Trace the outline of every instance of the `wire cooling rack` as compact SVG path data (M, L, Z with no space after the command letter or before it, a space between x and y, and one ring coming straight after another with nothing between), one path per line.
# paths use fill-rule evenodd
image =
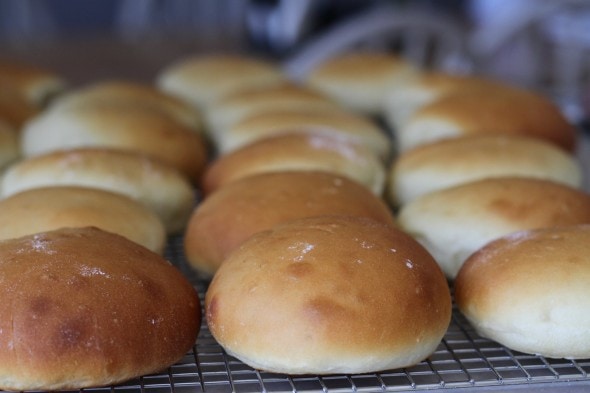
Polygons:
M147 392L151 393L168 392L182 393L189 392L231 393L310 392L340 393L347 392L396 392L437 390L465 392L470 391L482 392L491 391L507 392L528 390L536 392L543 391L590 392L590 359L580 360L551 359L512 351L492 341L479 337L458 311L454 310L450 327L436 351L426 360L412 367L362 375L298 376L269 373L255 370L236 359L226 354L211 335L204 320L196 344L180 361L158 374L147 375L117 386L82 390L86 392ZM182 238L177 237L170 240L166 256L194 283L203 301L207 283L199 278L186 264L182 251Z

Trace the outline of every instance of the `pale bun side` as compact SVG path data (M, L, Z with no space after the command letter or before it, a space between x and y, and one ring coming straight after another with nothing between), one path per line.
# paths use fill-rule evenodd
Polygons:
M362 145L350 141L346 138L329 135L311 134L285 134L261 139L217 158L207 167L203 175L201 188L204 194L208 194L230 182L251 175L268 172L318 170L335 173L352 179L364 185L377 195L381 196L385 187L385 167L382 161L373 151Z
M447 139L416 147L400 154L393 163L388 174L388 196L393 205L403 205L420 196L430 192L476 180L492 177L515 176L542 178L565 184L577 188L581 188L583 180L581 164L573 155L547 141L523 135L481 134L457 138Z
M68 186L57 186L32 189L15 194L7 198L0 200L0 240L4 240L67 227L82 227L93 226L109 232L116 233L149 249L159 254L163 254L167 239L165 229L160 219L156 214L140 203L126 196L112 192L98 189Z
M29 157L58 150L86 147L105 147L142 152L153 156L173 166L188 176L195 183L200 176L207 159L206 145L202 136L161 113L148 110L140 107L110 105L112 106L84 106L56 111L47 111L28 122L23 131L21 139L21 146L24 157Z
M399 86L404 84L409 79L414 78L418 71L416 67L408 61L391 53L362 52L358 51L339 54L319 64L307 75L305 83L310 86L324 93L347 109L370 115L376 115L381 114L385 98L389 91L395 90Z
M403 126L408 119L420 108L448 94L458 93L472 91L477 91L483 94L487 91L507 86L502 82L480 76L452 74L447 72L422 70L411 78L407 78L404 83L396 86L396 88L389 91L384 99L383 110L383 115L390 128L395 131Z
M268 86L288 80L276 63L267 60L238 54L209 54L190 56L179 60L162 69L156 79L156 84L161 90L185 100L193 106L205 111L209 105L225 95L239 90L261 86Z
M64 91L67 85L64 79L56 73L47 69L26 63L0 60L0 92L20 97L30 104L38 108L42 108L55 96Z
M207 129L215 141L215 134L226 132L229 127L241 120L252 115L272 111L337 111L343 109L338 104L319 92L303 86L290 83L282 83L274 85L241 90L228 94L211 104L206 113Z
M194 344L200 327L201 311L197 292L178 270L157 254L123 237L94 228L74 228L57 230L0 242L0 296L5 304L0 310L0 388L7 390L62 390L119 384L124 381L160 371L180 360Z
M582 191L562 184L542 179L510 177L479 180L426 194L402 206L397 217L399 226L425 246L438 262L449 279L454 279L461 266L470 255L490 241L516 231L548 227L590 223L590 196Z
M559 107L547 98L522 88L502 88L481 92L461 92L447 95L417 110L404 126L398 129L396 133L399 150L404 151L414 147L441 139L476 134L502 133L526 135L546 140L570 152L574 150L576 143L576 134L574 128L560 111Z
M183 101L159 90L156 87L140 83L117 79L113 80L104 80L92 83L76 89L69 90L52 101L50 109L55 110L85 105L137 105L150 110L162 111L196 132L202 131L202 120L198 111Z
M291 221L253 236L241 245L223 264L209 285L205 302L207 322L212 334L228 353L257 369L289 374L364 373L411 366L428 357L438 346L449 325L451 313L451 300L448 286L443 274L426 250L404 233L388 225L363 217L324 216Z
M480 335L496 341L509 348L522 352L549 357L573 359L590 357L590 256L590 225L575 226L517 232L488 244L470 257L460 271L455 284L455 298L459 308Z
M333 112L315 112L311 111L303 112L274 111L264 113L246 118L230 127L226 133L220 134L220 138L216 143L219 153L224 154L246 145L262 138L287 133L312 133L334 135L350 138L351 141L367 146L383 159L387 159L391 153L391 142L382 129L368 118L364 116L343 111Z
M277 224L298 218L328 214L339 215L365 216L390 225L394 225L393 215L385 202L359 183L332 173L313 171L287 171L254 175L229 183L204 199L195 209L188 223L184 238L185 255L190 265L205 275L212 275L232 251L253 234L268 229Z
M101 148L80 148L49 153L18 161L8 167L0 181L0 194L3 198L28 189L47 186L67 185L97 188L122 194L139 201L157 214L164 224L168 233L179 233L184 229L193 208L195 199L195 192L189 180L178 170L147 155L136 152Z

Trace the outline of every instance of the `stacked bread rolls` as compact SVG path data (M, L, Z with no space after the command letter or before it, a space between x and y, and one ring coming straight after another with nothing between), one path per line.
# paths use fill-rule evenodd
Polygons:
M590 323L586 318L575 318L588 313L581 282L587 273L588 265L581 249L590 223L590 195L582 188L584 171L574 154L577 141L575 129L549 99L532 91L482 77L451 75L439 72L422 72L389 94L384 101L383 115L396 141L397 154L389 170L387 198L397 212L397 224L430 251L454 287L458 306L480 334L515 350L552 357L582 358L590 356L590 352L584 342Z
M583 189L584 171L574 154L578 135L557 106L547 98L533 91L479 76L468 76L415 69L380 96L380 108L376 113L388 124L394 140L396 152L389 169L386 197L397 213L396 219L400 227L429 250L452 284L459 273L456 291L459 307L482 335L521 351L557 357L587 357L590 353L583 341L590 325L587 319L574 317L587 314L581 282L587 271L587 264L576 242L584 242L590 217L590 195ZM355 81L364 81L363 70L369 63L352 59L365 56L356 54L336 57L310 74L309 83L321 86L315 79L327 70L339 70L345 75L343 64L354 64ZM326 82L323 89L344 101L349 97L359 97L344 83L331 86ZM360 112L368 109L348 102L349 107ZM341 73L335 80L346 81Z
M590 329L586 319L564 318L558 308L544 308L525 296L508 311L497 311L508 298L492 283L503 282L502 290L520 297L516 287L535 288L539 281L558 276L560 290L551 292L559 298L584 296L583 286L561 270L584 277L585 263L573 253L551 254L552 240L565 238L584 239L590 219L590 196L580 190L582 170L572 154L576 134L554 105L536 94L483 78L427 73L394 56L351 52L323 64L301 83L292 82L274 62L241 55L211 55L186 58L162 70L153 87L119 80L101 81L66 91L25 123L17 146L25 157L7 167L0 184L0 216L19 225L5 224L5 257L0 258L0 282L11 283L20 272L10 260L21 248L28 273L19 285L6 286L5 296L21 295L9 311L22 331L17 347L65 357L79 368L59 370L44 358L27 358L41 373L8 371L15 376L3 389L63 389L115 383L168 366L190 349L199 330L200 304L193 287L160 257L166 235L183 234L185 259L203 279L211 281L204 301L210 332L228 353L257 369L290 374L365 373L410 366L428 357L437 348L449 324L452 310L449 282L456 282L458 306L481 334L516 349L551 356L582 357L590 355L575 337ZM81 319L116 308L125 318L112 318L96 328L120 345L114 360L82 347L105 342ZM70 285L91 289L100 300L114 291L140 304L136 309L123 308L116 296L98 307L79 293L61 302ZM556 263L528 279L521 272L532 269L521 256L540 249ZM514 343L532 325L550 319L551 345L541 346L540 330L522 347ZM27 329L30 318L41 318L46 307L45 331ZM523 304L534 304L529 315L511 323ZM36 347L32 337L41 334L54 348ZM513 235L521 230L543 228L541 235ZM587 311L585 303L565 303L568 310ZM507 234L509 252L492 243ZM73 280L57 279L53 292L46 283L66 273ZM374 118L383 117L391 127L390 136ZM555 246L568 251L576 247L562 240ZM0 352L8 365L14 360L13 352ZM488 274L495 279L488 287L479 280ZM154 337L166 344L142 347ZM200 203L195 206L195 190L202 190ZM128 277L137 278L129 289L124 284ZM582 327L577 330L563 327L575 323ZM92 362L78 362L83 354Z
M481 77L465 77L426 73L411 80L403 87L391 93L384 105L397 142L398 152L389 169L387 195L391 204L397 208L400 226L417 239L434 255L449 279L454 279L464 260L487 242L514 231L542 227L585 223L589 218L584 214L589 196L580 189L583 183L583 171L573 152L576 141L575 131L556 106L546 98L533 92ZM575 209L567 209L572 197L577 200ZM408 94L408 103L401 100L401 94ZM533 205L548 205L538 211Z
M182 232L194 205L195 191L206 157L199 116L190 106L147 85L118 81L99 82L83 88L66 90L60 80L32 68L16 69L0 65L0 92L11 92L36 107L20 124L0 120L2 135L0 164L4 165L1 183L0 281L4 301L0 330L1 388L8 390L63 390L116 384L149 373L157 372L179 360L194 345L201 324L201 305L197 291L182 273L162 258L168 234Z
M202 183L203 199L194 209L184 235L185 256L190 265L203 277L212 279L205 302L210 331L224 349L251 366L270 371L295 374L358 373L412 365L422 360L435 350L450 323L450 292L443 273L428 252L416 241L397 229L392 211L384 199L386 165L392 150L389 135L366 113L352 110L326 91L311 84L288 81L287 76L270 75L271 64L258 61L257 71L245 72L238 84L235 73L253 65L250 60L213 56L186 60L164 70L158 79L161 88L176 94L202 111L214 157L205 170ZM391 58L375 55L375 67L382 70L384 79L393 80L394 72L404 73ZM187 86L194 86L195 93L188 93ZM209 81L220 80L219 87Z

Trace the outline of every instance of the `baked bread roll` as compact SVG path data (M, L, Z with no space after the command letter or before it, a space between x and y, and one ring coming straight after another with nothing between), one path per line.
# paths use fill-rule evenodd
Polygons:
M270 228L277 224L298 218L328 214L339 215L365 216L390 225L394 225L393 214L384 202L365 187L344 177L329 173L309 171L310 172L279 172L254 175L229 183L207 197L195 209L189 221L184 238L184 246L186 258L191 265L205 276L211 276L234 249L253 234Z
M164 252L167 238L163 224L156 214L140 203L123 195L104 190L80 187L63 186L30 189L16 194L10 197L0 200L0 240L20 237L67 227L82 227L93 226L122 236L160 254Z
M410 366L429 356L439 344L449 325L451 313L451 301L447 282L431 256L417 242L393 227L366 218L323 216L292 221L251 237L225 261L213 279L206 295L206 316L210 331L226 352L257 369L289 374L363 373Z
M397 217L399 226L425 246L438 262L449 279L454 279L461 266L470 255L490 241L517 231L548 227L590 223L590 195L568 186L547 180L530 178L507 177L485 179L471 182L426 194L402 206Z
M479 92L483 94L487 91L505 88L506 84L502 82L481 76L465 75L454 74L442 71L422 71L406 78L403 84L398 84L395 88L388 91L384 99L383 110L383 117L392 130L397 130L420 108L446 95L465 92Z
M227 131L230 126L245 118L253 115L271 111L338 111L342 109L338 104L322 94L306 87L288 83L283 83L265 87L240 90L226 95L210 105L207 112L207 118L208 128L214 141L216 135Z
M27 64L20 62L4 60L0 62L0 90L3 94L10 93L11 95L20 97L26 102L36 107L40 108L44 107L51 98L64 91L66 87L66 82L61 76L49 70L31 64Z
M416 146L442 139L476 134L491 133L522 134L550 141L568 151L573 151L576 143L576 135L574 127L568 122L558 107L547 98L533 92L522 89L508 87L501 89L492 89L484 91L473 91L447 95L417 110L403 126L396 130L396 134L399 151L404 151Z
M506 347L522 352L555 358L590 358L590 256L590 225L573 226L518 232L490 243L470 257L460 271L455 284L455 298L460 309L479 334L499 342Z
M86 147L106 147L147 153L175 167L196 182L200 176L207 159L207 154L204 140L202 136L162 113L131 105L96 105L92 106L81 106L67 110L47 111L27 123L22 133L21 144L24 157L29 157L58 150Z
M193 56L178 60L161 71L157 77L156 84L160 89L185 101L202 110L206 110L207 106L227 94L238 90L271 85L284 82L287 80L278 65L266 60L237 54L211 54L209 55Z
M406 60L391 53L359 52L350 52L337 55L317 65L307 76L305 82L310 86L323 92L348 109L370 115L382 114L385 97L389 91L394 90L401 84L406 83L409 78L413 78L418 71L416 67Z
M294 132L323 134L343 136L356 143L365 145L375 152L380 158L387 159L391 153L391 142L382 129L366 117L355 114L343 112L303 112L275 111L263 113L246 118L230 127L227 132L219 135L216 145L220 153L225 154L238 148L265 137Z
M161 111L167 114L182 124L198 132L202 131L203 124L199 112L186 103L151 86L134 82L121 80L106 80L96 82L77 89L71 90L55 99L50 106L51 110L87 105L137 105L153 111Z
M508 176L520 176L546 179L562 183L580 189L583 181L582 167L574 156L547 141L522 135L483 134L459 138L446 139L417 147L400 154L394 162L388 174L389 198L394 205L404 204L426 193L484 178Z
M0 310L0 363L2 367L1 388L7 390L63 390L115 384L164 369L181 359L194 344L200 327L200 305L197 292L178 270L158 255L120 236L93 228L76 228L58 230L0 242L0 290L4 305Z
M258 173L285 171L317 170L335 173L352 179L364 185L377 195L381 196L385 186L385 168L383 162L367 147L350 141L346 138L328 135L296 133L275 136L261 139L217 158L206 169L202 178L202 191L207 194L232 181Z
M49 153L18 161L7 168L0 184L0 193L3 198L25 190L46 186L69 185L96 188L123 194L142 203L156 213L163 222L168 233L179 233L184 229L195 204L195 192L188 179L174 168L147 155L131 151L117 150L102 148L80 148Z

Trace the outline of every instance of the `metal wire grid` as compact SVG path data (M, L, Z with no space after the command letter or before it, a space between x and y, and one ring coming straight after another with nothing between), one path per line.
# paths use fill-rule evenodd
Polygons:
M426 360L412 367L376 373L358 375L292 376L258 371L227 355L211 335L204 320L196 344L181 360L161 373L143 376L118 386L82 390L86 392L110 392L125 393L148 392L152 393L167 392L251 393L256 392L389 392L434 390L443 389L447 390L470 388L489 391L497 388L504 391L511 387L527 385L534 389L543 386L551 386L552 390L560 387L582 386L590 390L590 359L581 360L551 359L512 351L494 342L478 336L462 315L455 308L450 326L437 350ZM182 238L172 238L166 255L194 284L203 300L207 283L199 278L186 264L182 251Z

